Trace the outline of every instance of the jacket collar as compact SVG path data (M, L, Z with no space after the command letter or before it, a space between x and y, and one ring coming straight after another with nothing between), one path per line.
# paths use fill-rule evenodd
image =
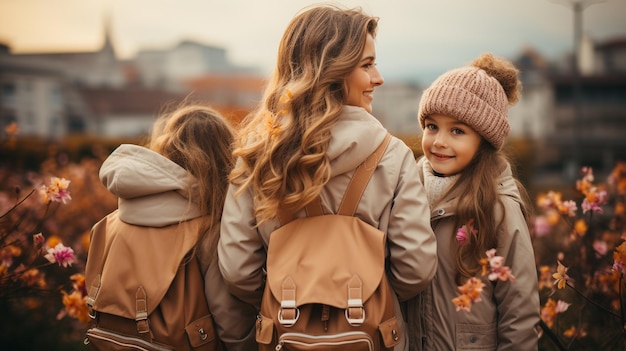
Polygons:
M431 221L451 216L455 214L456 203L456 199L460 193L460 189L456 189L455 191L449 194L436 203L434 206L431 206ZM520 204L522 202L521 197L514 178L513 177L510 165L507 166L498 178L498 193L502 196L506 196L510 197ZM422 183L426 186L426 177L428 176L424 170L424 167L430 167L426 158L422 156L418 161L418 165L423 172L419 172Z

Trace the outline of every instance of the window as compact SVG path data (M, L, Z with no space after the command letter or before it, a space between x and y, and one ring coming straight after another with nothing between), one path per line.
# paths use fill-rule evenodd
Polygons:
M15 84L12 82L5 82L7 83L2 83L0 95L0 98L4 106L5 105L10 106L14 106L16 102L17 89Z

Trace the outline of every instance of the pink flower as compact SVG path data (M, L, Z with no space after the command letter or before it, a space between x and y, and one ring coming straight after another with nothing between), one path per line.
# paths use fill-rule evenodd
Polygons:
M48 249L48 253L44 256L49 262L53 263L57 262L59 265L64 267L71 266L75 259L74 252L72 248L64 246L61 242L53 248Z
M602 205L606 204L607 200L607 194L606 190L596 191L594 187L593 191L589 192L583 201L581 205L582 209L583 209L583 213L590 211L601 213L603 213Z
M514 275L512 275L511 270L508 266L504 266L504 257L500 256L496 256L496 249L491 249L486 251L487 259L481 259L481 264L483 267L483 275L488 274L488 279L492 281L499 280L504 281L508 280L513 281L516 279Z
M462 245L466 243L469 238L469 234L475 235L479 232L473 226L474 220L470 219L467 224L457 229L456 238L460 245Z
M562 204L562 212L567 214L570 217L575 217L576 215L577 207L576 202L572 200L567 200L569 201L564 201Z
M504 263L504 258L501 256L494 256L489 259L489 263L492 270L502 268Z
M514 281L516 280L515 276L511 274L511 269L507 266L503 266L503 267L496 269L492 270L492 272L489 276L489 280L493 281L498 280L505 281L507 280Z
M51 179L51 183L50 186L42 185L39 191L41 200L42 203L46 204L52 202L63 202L65 205L71 198L70 194L67 188L69 187L70 181L63 178L53 177Z
M595 252L595 256L599 258L600 257L605 256L608 250L608 246L606 242L601 240L595 240L593 244L593 247Z
M561 300L558 300L557 303L555 310L558 313L562 313L566 311L569 307L571 304Z
M542 237L550 233L551 229L551 226L549 222L546 217L542 216L538 216L535 218L534 225L535 233L537 237Z

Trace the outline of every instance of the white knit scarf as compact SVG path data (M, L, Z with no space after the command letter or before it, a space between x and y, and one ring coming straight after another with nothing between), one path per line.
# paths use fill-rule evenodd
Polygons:
M447 191L454 182L457 176L458 175L446 176L439 176L435 175L431 166L429 162L426 159L423 163L424 185L426 190L427 196L431 209L440 201L442 197Z

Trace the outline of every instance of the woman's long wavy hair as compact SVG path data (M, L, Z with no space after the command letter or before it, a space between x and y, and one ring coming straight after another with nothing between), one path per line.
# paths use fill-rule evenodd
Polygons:
M199 208L203 216L200 235L198 242L204 242L204 235L212 235L206 240L211 257L215 251L216 245L219 238L219 225L228 186L228 176L233 167L232 148L234 140L234 132L232 128L219 112L210 107L199 104L189 104L175 108L172 112L164 114L157 119L146 145L150 149L166 157L185 169L195 177L196 183L192 184L193 188L189 190L190 198Z
M343 9L331 5L311 8L298 15L290 22L280 42L276 67L265 91L263 104L247 117L240 132L240 139L234 153L237 163L231 175L231 182L242 185L241 190L252 188L258 224L275 217L279 207L283 206L295 212L317 197L330 177L330 163L326 154L331 136L330 131L339 118L346 95L345 79L357 66L364 50L367 34L375 37L378 18L366 15L359 9Z

